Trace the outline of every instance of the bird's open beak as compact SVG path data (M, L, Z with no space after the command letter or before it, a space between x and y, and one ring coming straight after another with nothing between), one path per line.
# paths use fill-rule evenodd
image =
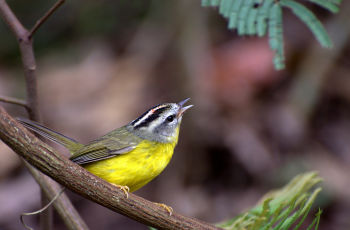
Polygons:
M191 99L189 98L188 98L184 100L178 103L177 103L180 107L180 109L178 115L179 117L183 115L184 112L193 106L194 105L190 105L183 107L185 103L189 100Z

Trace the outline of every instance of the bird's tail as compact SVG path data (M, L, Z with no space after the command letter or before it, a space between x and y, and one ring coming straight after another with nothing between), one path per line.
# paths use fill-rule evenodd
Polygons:
M38 123L27 119L21 118L17 118L18 121L27 128L44 137L50 140L62 145L69 150L72 154L82 147L84 146L84 145L76 141L75 140L64 135L45 127Z

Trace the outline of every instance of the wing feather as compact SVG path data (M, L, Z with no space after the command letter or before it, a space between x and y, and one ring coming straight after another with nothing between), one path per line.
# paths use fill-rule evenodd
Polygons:
M119 155L128 153L137 147L138 143L140 143L142 139L136 136L131 133L124 127L120 128L120 129L113 131L90 143L86 145L74 153L70 160L80 165L94 162L110 158L115 157Z

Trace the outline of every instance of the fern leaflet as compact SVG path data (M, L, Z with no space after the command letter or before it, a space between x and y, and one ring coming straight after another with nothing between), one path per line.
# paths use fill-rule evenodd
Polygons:
M292 12L306 24L323 47L331 47L332 43L325 29L322 24L312 12L304 6L295 0L202 0L202 6L219 6L219 13L224 17L228 19L228 28L233 30L236 29L239 36L248 35L256 35L261 37L266 35L267 29L269 32L269 40L270 48L275 52L274 65L276 69L283 69L285 65L284 62L285 60L283 46L283 34L282 7L286 7L292 10ZM333 13L339 12L339 6L342 0L306 0L324 8Z

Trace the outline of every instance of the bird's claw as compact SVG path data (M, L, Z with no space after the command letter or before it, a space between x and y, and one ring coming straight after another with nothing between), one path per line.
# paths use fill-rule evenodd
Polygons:
M161 207L166 210L169 214L169 216L171 216L173 212L173 208L162 203L154 203L157 205Z
M118 187L121 191L122 190L126 196L126 198L128 198L130 189L129 188L128 186L116 185L114 186Z

